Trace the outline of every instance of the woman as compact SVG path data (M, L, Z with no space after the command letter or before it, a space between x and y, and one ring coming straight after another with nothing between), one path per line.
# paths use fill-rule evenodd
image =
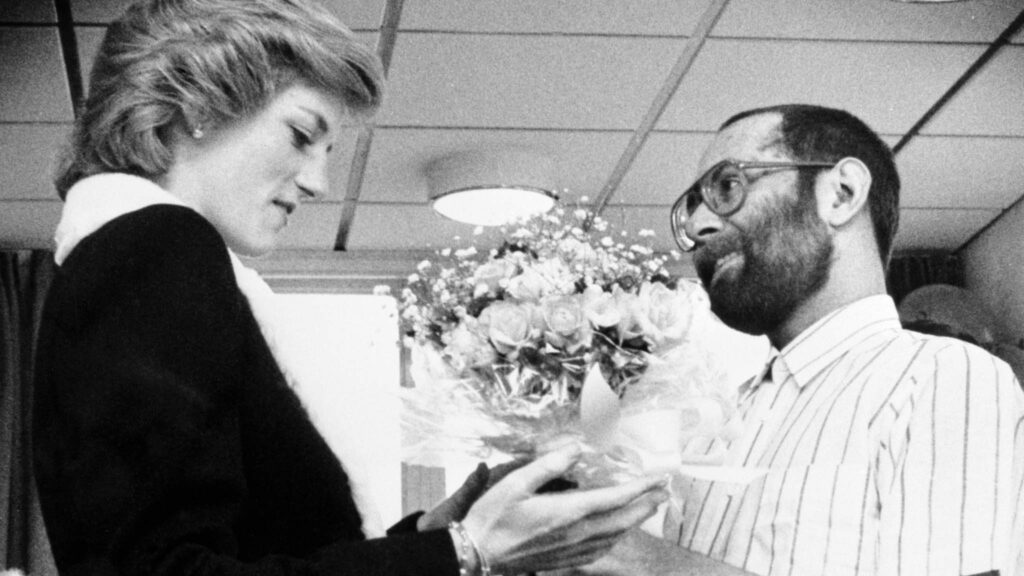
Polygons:
M378 61L330 14L304 0L151 0L133 5L108 31L92 71L90 90L56 186L66 203L57 234L59 271L48 298L39 339L35 425L36 477L52 546L61 574L311 574L456 575L541 570L588 562L605 552L624 531L646 519L666 496L657 478L599 490L538 495L535 489L570 469L579 449L566 447L512 472L485 493L486 467L474 474L456 496L431 511L400 522L386 538L365 538L360 494L303 409L283 347L274 340L265 287L233 254L259 255L271 249L298 203L325 191L331 149L348 117L367 118L380 103L382 78Z

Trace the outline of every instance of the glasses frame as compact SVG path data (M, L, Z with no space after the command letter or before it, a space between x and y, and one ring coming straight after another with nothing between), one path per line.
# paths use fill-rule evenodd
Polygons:
M713 213L720 217L725 218L737 212L742 208L749 193L749 185L761 177L749 178L745 170L752 169L781 170L818 168L822 169L835 167L839 162L801 161L754 161L746 162L731 160L724 160L715 164L706 171L688 188L680 195L671 208L670 221L674 239L679 248L685 252L693 250L697 243L685 233L685 224L692 215L687 213L686 202L691 194L699 194L701 202ZM712 175L726 166L733 166L738 174L741 192L739 201L730 210L721 210L711 201Z

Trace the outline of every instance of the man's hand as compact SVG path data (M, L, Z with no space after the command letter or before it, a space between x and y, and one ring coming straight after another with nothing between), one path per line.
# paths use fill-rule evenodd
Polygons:
M703 576L742 576L751 574L740 569L689 551L639 529L634 529L619 541L608 553L591 564L578 568L542 573L546 576L679 576L699 574Z

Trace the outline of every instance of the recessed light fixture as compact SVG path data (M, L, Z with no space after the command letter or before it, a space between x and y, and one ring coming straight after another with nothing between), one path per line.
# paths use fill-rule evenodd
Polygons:
M454 153L433 161L427 167L427 175L430 186L430 202L435 211L446 217L464 223L486 226L496 226L550 210L558 200L552 175L554 166L551 158L531 151L512 149Z

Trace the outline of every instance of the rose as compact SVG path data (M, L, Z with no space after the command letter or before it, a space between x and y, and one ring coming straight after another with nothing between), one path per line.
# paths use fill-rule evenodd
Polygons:
M533 269L544 278L552 286L551 290L563 294L570 294L575 292L575 284L577 280L577 276L573 273L562 259L558 258L551 258L534 264Z
M527 300L536 301L548 293L552 291L554 287L549 280L532 268L527 268L520 274L509 279L506 292L511 298L519 300Z
M499 354L506 355L512 354L520 348L529 344L533 335L536 331L533 310L527 305L501 301L493 303L482 311L478 319L481 331L486 334L492 344Z
M693 311L688 292L670 289L660 282L644 282L640 288L636 304L636 318L645 336L656 349L680 343L688 332L693 316Z
M620 343L629 340L642 336L644 331L643 321L640 319L643 315L642 307L637 294L623 290L618 284L613 288L613 296L615 303L620 315L620 321L618 327L618 334Z
M583 291L583 307L588 320L595 326L599 328L609 328L617 326L622 319L622 315L613 296L598 286L590 285Z
M581 299L577 296L556 296L543 299L541 303L546 329L544 334L547 342L554 347L573 353L581 347L589 344L591 335L590 326L583 309Z
M468 368L491 364L496 360L496 352L488 342L485 335L481 335L478 324L474 318L464 317L461 323L445 336L446 346L444 350L446 356L457 371L461 372Z

